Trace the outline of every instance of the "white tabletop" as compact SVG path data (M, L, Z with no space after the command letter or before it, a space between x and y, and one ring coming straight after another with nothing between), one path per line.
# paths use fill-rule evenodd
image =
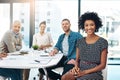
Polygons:
M54 56L49 56L47 52L46 54L44 51L32 51L27 54L23 55L19 55L19 52L9 53L11 55L9 55L5 58L2 59L4 60L0 60L0 67L3 68L11 68L24 69L39 68L44 68L52 66L57 64L61 59L63 55L64 54L59 53Z

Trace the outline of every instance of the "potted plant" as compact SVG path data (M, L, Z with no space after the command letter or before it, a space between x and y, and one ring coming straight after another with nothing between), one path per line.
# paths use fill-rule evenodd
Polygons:
M31 47L35 50L36 50L40 47L38 45L34 45Z

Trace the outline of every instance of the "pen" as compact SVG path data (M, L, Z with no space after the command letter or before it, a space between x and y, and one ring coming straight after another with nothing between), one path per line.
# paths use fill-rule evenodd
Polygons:
M33 61L40 63L40 61L36 60Z

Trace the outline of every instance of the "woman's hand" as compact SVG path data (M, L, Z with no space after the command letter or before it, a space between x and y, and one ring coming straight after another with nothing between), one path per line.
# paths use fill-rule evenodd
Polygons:
M75 77L76 76L77 76L80 71L80 67L79 69L76 65L71 71Z
M80 77L85 75L85 70L83 71L81 71L79 67L75 67L71 70L71 74L72 74L76 77Z
M43 45L40 45L39 49L41 50L45 50L47 48Z

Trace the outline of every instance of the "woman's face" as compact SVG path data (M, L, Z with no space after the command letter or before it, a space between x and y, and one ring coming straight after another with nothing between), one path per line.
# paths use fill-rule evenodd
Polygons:
M41 24L40 27L40 31L44 32L46 27L46 25L45 24Z
M96 28L95 23L93 20L86 20L84 24L84 28L85 32L89 35L92 34L94 34Z

